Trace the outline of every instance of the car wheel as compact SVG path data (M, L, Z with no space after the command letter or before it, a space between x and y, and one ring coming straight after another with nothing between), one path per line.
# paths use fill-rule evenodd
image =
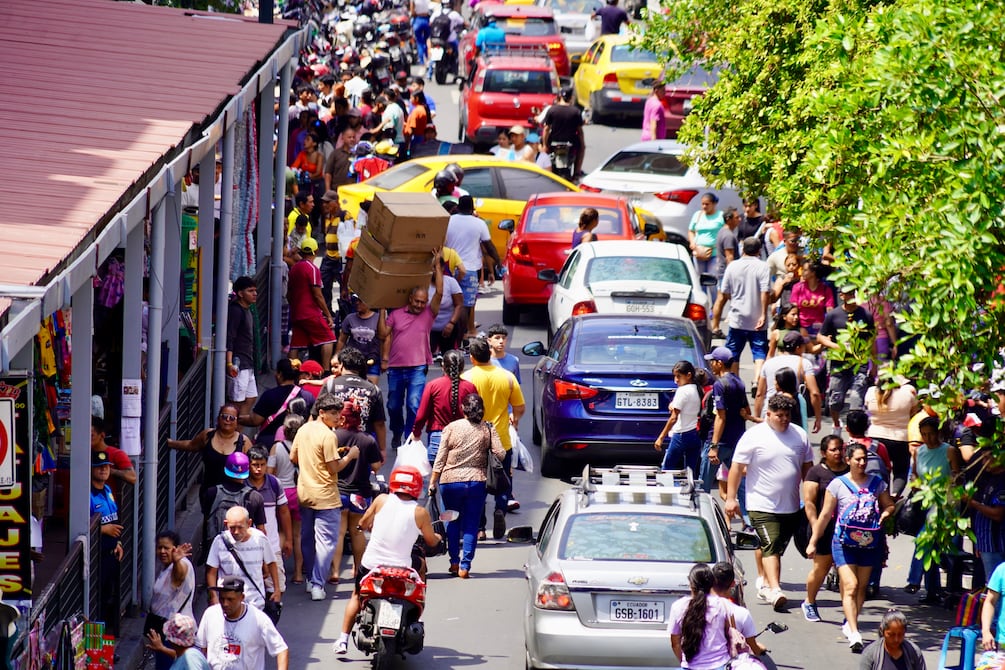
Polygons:
M565 474L564 469L561 464L550 452L546 443L542 448L541 461L540 465L542 477L557 479L561 479Z
M538 423L536 411L532 417L532 443L536 446L541 446L542 442L542 435L541 430Z
M520 320L521 308L517 305L509 302L503 297L502 316L503 325L518 325Z
M462 117L462 121L459 121L458 130L458 141L463 143L466 139L466 125Z
M602 124L605 119L605 117L600 110L598 103L598 99L596 94L592 93L590 97L590 113L591 123L595 125L598 124Z

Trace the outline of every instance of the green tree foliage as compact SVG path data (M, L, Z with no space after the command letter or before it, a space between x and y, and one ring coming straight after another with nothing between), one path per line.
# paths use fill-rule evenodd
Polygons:
M945 417L959 407L962 392L980 386L1005 339L1005 298L998 292L1005 276L1005 105L1005 38L991 26L1004 25L1005 4L980 0L887 0L671 0L659 15L652 14L641 45L667 55L672 69L698 61L720 69L720 80L696 104L679 135L708 176L767 197L786 223L799 224L818 243L833 242L837 251L837 278L859 286L861 300L878 295L894 303L899 325L917 339L912 353L899 358L893 370L934 390L923 399ZM966 528L957 511L962 489L925 493L940 513L922 544L929 555Z

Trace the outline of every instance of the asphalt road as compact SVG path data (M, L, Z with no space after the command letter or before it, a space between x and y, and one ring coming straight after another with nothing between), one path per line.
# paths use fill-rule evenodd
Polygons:
M447 557L437 557L430 562L426 615L426 649L398 663L397 668L446 670L476 666L492 670L512 670L524 667L523 623L527 596L523 568L530 547L489 540L479 545L469 581L446 577ZM792 547L783 560L782 582L790 603L789 612L777 613L755 599L753 554L743 556L749 581L744 592L759 630L771 620L786 624L790 630L777 636L766 632L763 642L771 651L768 667L848 669L858 668L859 657L851 654L839 630L842 619L838 594L823 590L818 600L824 623L806 623L800 610L808 564ZM353 668L368 668L368 660L351 645L349 655L335 658L330 647L338 635L345 603L351 590L348 562L343 571L343 582L335 590L329 585L329 600L313 603L299 587L287 593L281 629L291 648L290 668L294 670L320 665ZM913 538L894 538L880 598L866 602L860 625L867 642L873 639L878 621L889 607L899 606L909 618L908 636L923 647L928 668L937 668L942 636L951 624L952 612L915 605L917 597L902 592L913 547ZM508 518L509 526L527 524L537 527L553 498L567 485L554 480L542 480L538 474L516 473L515 490L523 509ZM583 167L587 172L613 151L639 138L636 127L590 126L586 128L588 150ZM437 104L436 123L443 138L455 137L457 120L457 88L429 83L426 88ZM511 350L518 355L523 344L546 337L544 311L524 315L522 323L511 330ZM478 320L486 326L500 319L501 284L479 299ZM530 441L530 423L526 420L518 431L537 462L540 452ZM741 368L741 376L749 382L751 372L749 354ZM523 357L524 378L528 378L535 360ZM825 422L825 430L813 439L815 447L830 426ZM673 657L668 643L667 658Z

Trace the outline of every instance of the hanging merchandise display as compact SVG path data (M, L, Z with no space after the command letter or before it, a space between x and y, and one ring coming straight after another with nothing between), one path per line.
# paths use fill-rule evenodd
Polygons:
M234 208L233 245L231 271L231 281L243 275L254 276L257 270L255 244L253 232L256 228L259 212L258 161L258 136L255 110L253 105L248 107L240 121L234 126L235 148L234 184L236 189Z

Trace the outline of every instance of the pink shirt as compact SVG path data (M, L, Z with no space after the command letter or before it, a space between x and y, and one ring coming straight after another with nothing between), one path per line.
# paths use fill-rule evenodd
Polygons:
M792 287L790 299L792 305L798 306L799 312L800 326L805 328L822 323L827 310L835 306L833 291L821 281L815 291L809 289L804 281L799 281Z
M428 307L417 314L410 313L406 306L391 311L386 318L386 325L392 329L388 367L413 367L432 364L432 358L429 346L429 338L435 316Z
M647 98L644 109L642 126L641 141L646 141L656 139L666 139L666 111L661 101L654 94ZM655 119L656 123L656 137L653 137L650 132L651 121Z

